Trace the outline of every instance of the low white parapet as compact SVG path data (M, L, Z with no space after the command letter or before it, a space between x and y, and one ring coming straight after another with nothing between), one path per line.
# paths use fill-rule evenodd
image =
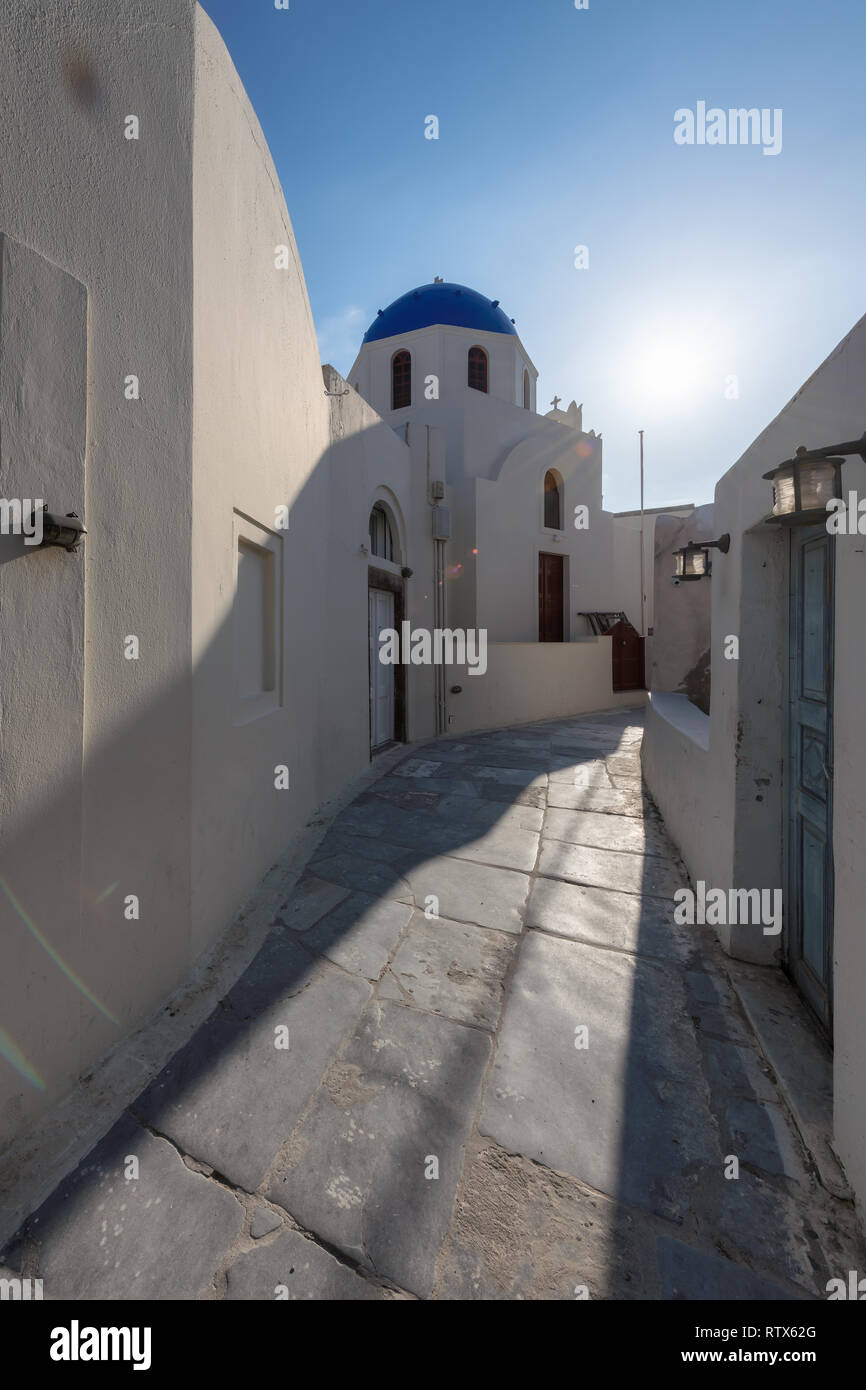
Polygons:
M705 751L709 751L710 718L683 694L668 692L651 692L647 698L649 706L657 716Z
M666 692L653 692L648 695L641 756L644 775L648 788L693 880L706 875L709 861L707 840L714 828L709 825L706 783L709 754L710 719L683 695Z
M623 706L643 706L647 698L644 690L612 691L611 643L604 637L587 637L576 641L557 643L490 643L487 653L487 668L484 675L472 675L467 667L449 666L447 672L448 733L457 734L509 725L558 718ZM450 694L452 686L461 686L460 694Z

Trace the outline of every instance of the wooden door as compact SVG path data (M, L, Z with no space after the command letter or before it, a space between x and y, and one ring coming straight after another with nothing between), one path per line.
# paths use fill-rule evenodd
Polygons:
M828 1031L832 1022L833 915L832 802L833 752L832 706L834 631L834 543L823 525L792 530L790 544L789 679L788 706L787 849L787 883L785 925L786 966L806 999Z
M644 665L644 640L631 624L621 619L610 629L612 666L612 691L624 691L645 688Z
M394 594L386 591L370 588L368 592L369 602L370 696L370 728L371 746L373 750L394 740L395 670L393 664L384 664L379 660L380 648L379 635L385 629L393 629L395 611Z
M564 574L563 556L558 554L540 553L538 575L539 605L539 641L546 642L551 641L560 642L564 640L564 594L563 590Z

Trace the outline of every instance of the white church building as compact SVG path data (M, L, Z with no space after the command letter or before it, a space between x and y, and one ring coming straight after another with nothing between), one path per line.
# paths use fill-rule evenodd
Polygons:
M437 281L410 291L374 318L347 381L322 363L288 211L263 134L217 29L193 0L139 0L136 27L115 0L88 0L86 24L71 13L61 35L52 8L14 5L0 15L0 82L11 118L0 131L0 495L82 518L87 536L74 552L0 534L0 639L14 658L0 664L3 778L0 784L0 1021L0 1154L73 1089L118 1042L146 1022L220 942L257 884L321 807L350 789L382 746L644 701L638 678L614 691L610 619L641 623L640 533L602 508L602 439L583 429L579 408L537 413L537 372L506 310L471 288ZM379 662L380 631L413 630L462 634L468 645L456 665Z
M436 731L453 732L619 702L610 686L611 643L593 633L586 612L624 612L636 629L641 619L639 535L602 508L602 439L583 430L581 408L536 413L537 370L499 301L438 279L410 291L377 315L348 374L353 388L407 444L417 444L423 456L424 497L376 496L370 531L370 634L395 625L433 597L433 629L483 633L492 679L482 682L480 666L455 683L440 666L434 684ZM391 694L395 668L371 660L372 747L417 733L390 712L405 703ZM542 704L525 704L534 683L555 687L539 694ZM383 554L394 566L393 582L384 585ZM515 681L522 685L518 704L508 698ZM398 567L408 587L396 584ZM432 539L432 569L426 553Z

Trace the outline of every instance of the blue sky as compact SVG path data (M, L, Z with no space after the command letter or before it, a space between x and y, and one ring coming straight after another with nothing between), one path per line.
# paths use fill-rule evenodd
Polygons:
M583 12L570 0L290 0L289 11L276 11L272 0L203 0L221 32L259 116L282 182L303 263L323 358L345 373L376 310L438 274L501 300L539 371L539 409L555 395L584 403L584 425L604 434L605 506L618 511L639 504L637 430L646 430L646 505L711 500L714 484L866 310L863 54L866 49L865 0L592 0ZM712 107L782 108L782 149L775 157L752 145L676 145L673 112L701 101ZM576 245L589 247L589 269L574 269ZM441 122L438 141L424 139L425 117Z

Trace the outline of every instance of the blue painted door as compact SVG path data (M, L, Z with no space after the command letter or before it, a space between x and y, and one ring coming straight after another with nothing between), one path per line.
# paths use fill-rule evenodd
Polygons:
M789 623L787 900L785 946L787 967L798 987L828 1032L832 1026L833 914L832 801L833 773L833 732L832 709L834 628L834 541L823 526L792 528L790 539L790 612Z

